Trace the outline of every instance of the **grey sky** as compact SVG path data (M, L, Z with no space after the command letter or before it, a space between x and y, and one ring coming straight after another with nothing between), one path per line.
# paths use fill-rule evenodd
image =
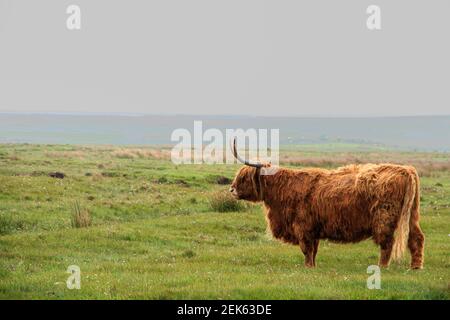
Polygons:
M380 0L307 1L217 0L94 0L0 0L0 111L63 112L119 112L209 114L300 115L401 115L450 114L450 94L449 85L450 65L449 20L450 1ZM66 30L66 7L71 4L80 5L82 12L82 31ZM371 3L381 6L382 31L369 31L366 27L366 9Z

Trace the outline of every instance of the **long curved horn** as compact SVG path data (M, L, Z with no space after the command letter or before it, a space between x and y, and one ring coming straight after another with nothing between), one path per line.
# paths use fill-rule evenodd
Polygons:
M253 163L240 157L237 151L236 144L237 137L234 137L232 148L233 154L236 159L242 163L249 166L259 168L263 167L263 164L259 162L257 162Z

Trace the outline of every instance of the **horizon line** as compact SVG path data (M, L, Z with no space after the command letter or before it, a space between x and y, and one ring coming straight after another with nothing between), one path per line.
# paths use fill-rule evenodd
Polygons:
M218 117L249 118L247 117L256 118L337 118L405 118L434 117L450 117L450 114L440 114L396 115L355 115L357 114L339 115L334 114L326 115L317 114L301 115L292 114L288 115L263 115L241 114L203 114L171 113L154 113L132 112L73 112L69 111L65 112L52 112L30 111L0 111L0 115L43 115L66 116L107 116L130 117L160 116L171 117L177 117L181 116L186 117Z

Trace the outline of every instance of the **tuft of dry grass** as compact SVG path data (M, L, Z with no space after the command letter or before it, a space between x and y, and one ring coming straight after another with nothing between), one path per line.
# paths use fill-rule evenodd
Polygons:
M415 165L416 168L420 177L438 177L441 173L446 171L450 171L450 162L445 163L429 162L425 162L427 163L422 163Z
M72 219L72 227L75 228L82 228L91 226L92 222L91 216L90 212L86 209L81 209L78 201L75 201L73 206Z
M227 191L223 190L215 192L209 199L210 206L213 211L222 212L229 212L242 211L245 207L242 203L237 200Z
M14 155L11 155L7 158L12 161L17 161L21 160L17 155L13 154Z
M82 159L86 156L85 152L78 150L74 150L76 151L54 151L48 152L50 151L45 152L44 155L49 158L69 158Z
M102 174L97 172L95 174L94 172L91 176L92 181L97 182L102 181L104 178Z
M161 159L169 159L170 155L171 154L167 151L154 149L142 149L136 148L132 149L128 148L122 148L112 151L111 155L114 157L124 159L148 158Z

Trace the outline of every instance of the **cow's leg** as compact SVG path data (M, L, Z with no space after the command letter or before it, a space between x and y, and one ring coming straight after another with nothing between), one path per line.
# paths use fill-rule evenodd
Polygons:
M317 239L318 240L314 240L314 244L313 259L313 265L316 266L316 262L315 261L319 246L319 240Z
M314 240L307 239L303 239L299 241L301 250L305 256L305 266L308 267L314 267Z
M380 208L375 214L375 219L373 225L373 238L375 243L379 245L381 249L379 261L379 266L384 267L388 267L390 262L391 255L394 242L394 234L398 218L398 214L393 210L388 210L384 208Z
M384 267L388 267L390 262L391 255L394 241L393 235L387 235L384 240L380 243L381 252L380 253L379 266Z
M423 268L423 263L424 241L424 235L417 221L411 221L410 225L410 229L408 241L408 247L411 253L411 269L419 269Z

